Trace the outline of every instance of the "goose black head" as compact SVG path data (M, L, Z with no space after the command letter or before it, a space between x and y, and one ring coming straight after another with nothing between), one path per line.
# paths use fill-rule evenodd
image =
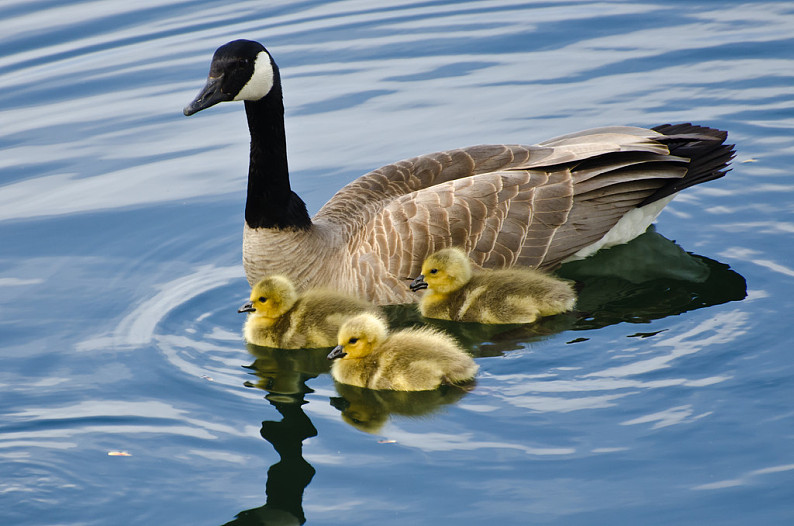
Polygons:
M258 42L246 40L235 40L224 45L217 49L213 57L207 82L194 100L184 108L184 114L188 116L221 102L242 100L251 101L260 100L270 93L274 86L279 84L278 69L265 47Z

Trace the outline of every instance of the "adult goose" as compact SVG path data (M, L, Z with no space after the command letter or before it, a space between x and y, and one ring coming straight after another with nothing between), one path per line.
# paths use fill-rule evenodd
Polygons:
M213 57L207 82L196 98L183 109L187 116L224 101L244 101L251 138L242 261L250 284L269 274L280 273L292 278L300 290L318 286L335 288L383 304L416 302L406 281L419 274L423 260L431 253L448 246L462 247L478 267L503 268L516 264L551 269L566 260L586 257L601 248L626 242L643 232L679 190L724 176L734 148L724 144L727 132L687 124L658 126L653 129L630 127L597 128L559 137L534 145L481 145L425 155L387 165L362 176L343 187L311 219L302 200L291 190L287 162L283 104L279 70L269 52L258 42L237 39L218 48Z

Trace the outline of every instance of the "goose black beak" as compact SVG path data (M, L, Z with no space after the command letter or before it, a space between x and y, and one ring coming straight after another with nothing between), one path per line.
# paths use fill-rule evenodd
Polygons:
M339 345L332 349L332 350L327 356L327 360L332 360L344 357L347 353L344 352L343 347L342 345Z
M424 275L420 274L410 283L409 287L412 292L416 292L420 290L428 288L428 284L424 280Z
M233 100L232 96L223 92L221 88L223 75L215 77L209 77L206 84L193 101L183 109L184 115L189 116L221 102Z
M253 305L253 301L249 301L240 307L237 312L240 313L249 312L253 312L256 310Z

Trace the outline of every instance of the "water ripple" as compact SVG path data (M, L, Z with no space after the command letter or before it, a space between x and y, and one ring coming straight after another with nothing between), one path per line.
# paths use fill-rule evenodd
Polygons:
M789 172L793 150L791 2L653 2L406 1L384 6L361 0L214 3L207 0L79 1L9 0L0 4L0 276L3 360L0 441L2 520L12 525L75 524L203 522L241 524L256 517L327 523L540 522L554 524L622 522L672 524L780 522L791 516L790 389L791 219ZM681 195L660 218L660 229L681 243L672 261L655 250L633 254L644 267L599 263L583 278L582 312L546 321L530 331L458 331L482 368L474 390L410 397L356 392L333 384L321 354L301 356L246 348L240 336L241 317L234 311L248 291L238 260L249 141L241 105L224 105L188 119L180 111L202 85L213 49L232 38L262 39L282 67L292 185L314 212L343 184L372 168L417 154L476 143L533 142L591 126L693 121L727 129L740 154L727 177ZM724 257L724 264L684 252ZM114 450L129 451L131 458L106 456Z

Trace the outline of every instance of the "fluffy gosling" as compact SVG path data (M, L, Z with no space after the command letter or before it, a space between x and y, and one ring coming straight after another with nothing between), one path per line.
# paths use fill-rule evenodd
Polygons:
M367 302L339 292L319 289L309 290L299 296L291 280L281 275L271 275L253 285L249 301L238 309L239 313L249 313L243 330L246 341L259 346L285 349L330 347L336 344L339 327L349 317L364 312L376 312L376 308Z
M490 324L531 323L543 316L549 316L571 310L576 302L576 295L572 283L549 275L536 269L524 268L485 271L473 273L470 262L465 252L457 248L445 248L429 256L422 265L422 273L411 283L410 288L415 292L424 288L428 289L420 301L420 311L423 316L430 318Z
M338 344L327 357L333 361L331 372L334 379L340 383L377 390L422 391L437 389L441 384L460 384L472 380L478 369L472 358L448 335L430 328L408 329L389 334L386 324L382 319L368 312L353 317L344 322L339 331Z

